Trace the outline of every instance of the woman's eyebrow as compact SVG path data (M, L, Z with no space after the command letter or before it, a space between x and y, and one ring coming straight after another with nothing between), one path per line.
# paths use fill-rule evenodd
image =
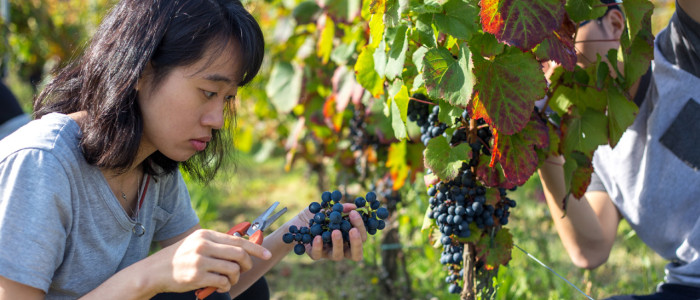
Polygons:
M211 81L219 82L223 82L231 85L235 82L232 79L224 75L218 74L209 74L205 76L204 79Z

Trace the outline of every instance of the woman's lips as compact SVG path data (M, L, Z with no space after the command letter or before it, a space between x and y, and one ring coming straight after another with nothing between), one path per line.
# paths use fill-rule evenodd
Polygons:
M207 142L195 139L191 139L193 140L190 140L191 145L194 147L196 151L202 151L206 148L207 144Z

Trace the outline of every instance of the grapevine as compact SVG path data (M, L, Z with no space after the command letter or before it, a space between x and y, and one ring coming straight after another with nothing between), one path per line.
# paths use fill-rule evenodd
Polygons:
M507 192L524 184L549 155L564 156L565 187L577 198L583 194L590 180L593 152L600 144L615 146L625 128L633 121L637 108L623 93L648 69L653 52L650 17L653 6L648 0L626 1L622 6L628 26L620 41L621 47L585 68L576 65L575 33L579 22L600 17L607 9L596 0L482 0L406 1L390 0L356 2L334 1L304 1L265 17L280 20L269 47L271 64L266 96L277 112L289 116L291 132L283 137L289 164L300 157L315 165L324 163L334 170L345 186L357 183L365 187L379 178L388 178L393 193L409 187L415 180L427 181L426 191L420 191L428 205L422 230L442 249L441 261L446 265L446 289L466 299L492 295L494 291L489 282L498 267L508 263L513 242L507 226L515 202ZM553 61L560 64L547 79L540 67L543 61ZM535 110L535 102L544 99L545 107Z

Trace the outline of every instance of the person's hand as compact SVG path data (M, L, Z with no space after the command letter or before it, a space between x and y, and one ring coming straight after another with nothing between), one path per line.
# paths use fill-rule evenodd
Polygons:
M426 187L430 187L432 185L436 184L440 181L438 177L432 174L428 174L424 175L424 180Z
M343 203L344 209L344 213L349 213L349 220L353 228L348 233L350 241L350 246L346 245L343 240L342 234L340 230L334 230L331 235L332 239L332 245L325 245L321 236L316 236L310 245L305 245L308 256L313 260L328 259L336 261L342 260L346 258L356 261L362 261L363 257L363 244L367 238L367 231L361 216L359 212L355 211L356 205L348 203ZM307 215L311 215L307 208L298 216ZM303 226L308 226L308 218L306 222L302 221Z
M238 282L240 274L251 269L253 265L251 258L256 257L265 260L271 258L271 253L261 246L242 238L214 231L201 229L196 231L177 243L161 250L147 259L152 266L153 274L159 281L157 285L160 292L184 292L210 286L216 287L218 292L225 292Z

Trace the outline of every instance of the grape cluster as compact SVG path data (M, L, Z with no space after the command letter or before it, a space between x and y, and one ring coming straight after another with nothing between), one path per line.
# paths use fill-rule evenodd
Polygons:
M324 244L332 245L332 230L340 230L345 243L349 244L349 232L352 226L349 220L349 215L343 212L344 208L340 202L343 196L340 191L336 190L332 192L326 191L322 193L321 199L321 203L313 202L309 205L309 211L315 215L309 222L308 227L304 226L299 228L293 225L288 228L289 232L283 235L283 241L289 244L297 242L294 248L294 252L299 255L305 254L306 249L305 244L310 244L316 236L321 236ZM380 204L374 192L368 192L365 197L357 197L354 202L357 208L355 210L359 212L362 217L367 232L373 236L377 231L385 228L385 220L389 215L388 210Z
M401 194L393 189L394 181L390 176L386 176L383 178L381 178L376 181L376 184L374 183L370 185L370 190L381 196L383 198L387 208L391 210L393 206L394 208L400 202L402 198Z
M459 291L457 282L461 277L458 270L461 269L463 245L458 239L471 236L471 226L481 229L507 224L510 213L509 209L516 206L516 202L508 198L505 189L500 188L498 200L495 204L488 204L486 197L486 188L477 182L476 178L468 164L463 164L459 176L448 182L439 182L428 189L430 212L428 216L435 220L442 235L440 241L443 246L442 256L440 262L444 265L448 265L451 271L445 280L450 284L449 291Z
M421 138L422 143L427 146L428 142L433 138L437 137L443 134L447 128L447 124L440 122L438 118L439 112L439 106L434 106L431 112L428 117L428 122L420 126Z
M470 145L473 151L478 154L480 150L484 155L490 156L491 154L490 150L486 146L490 144L492 136L491 130L485 126L484 127L485 123L483 119L478 119L477 122L478 129L477 130L477 134L478 140Z
M428 98L423 94L417 93L411 96L413 98L424 101L424 102L417 101L409 101L407 112L407 117L410 121L415 122L421 127L428 122L428 118L430 111L430 105L425 102L429 102Z
M365 115L360 109L355 109L352 117L349 122L349 129L350 131L349 138L351 141L350 151L355 151L362 150L369 146L375 146L375 147L379 145L379 140L377 136L368 133L366 129Z

